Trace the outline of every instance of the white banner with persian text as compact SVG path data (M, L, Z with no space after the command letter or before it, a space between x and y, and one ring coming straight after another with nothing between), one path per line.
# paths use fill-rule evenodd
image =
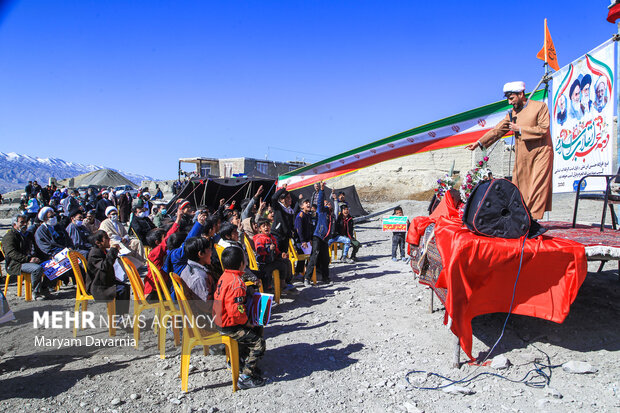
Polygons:
M615 81L615 43L610 40L553 74L550 100L551 132L554 146L553 193L576 191L579 181L583 176L593 174L611 174L613 163L613 148L612 139L613 135L616 88ZM601 179L586 179L582 185L582 190L601 190L605 188L605 181Z

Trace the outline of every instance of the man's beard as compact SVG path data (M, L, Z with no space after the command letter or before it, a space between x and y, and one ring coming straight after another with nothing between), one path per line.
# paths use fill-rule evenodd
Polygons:
M604 101L604 96L600 98L597 96L595 99L595 104L600 107L601 106L603 105Z
M513 108L516 110L521 110L523 108L524 104L524 103L521 99L513 104Z

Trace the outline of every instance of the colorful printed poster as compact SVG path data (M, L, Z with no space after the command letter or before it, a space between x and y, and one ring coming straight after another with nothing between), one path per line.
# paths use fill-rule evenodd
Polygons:
M265 326L269 323L270 319L271 311L274 295L270 294L255 292L248 304L248 316L251 323L256 325Z
M576 191L579 180L586 175L595 174L612 174L613 162L612 139L613 135L616 87L615 82L615 43L610 40L553 74L550 102L551 131L554 149L553 193ZM605 188L605 179L587 178L582 185L582 190L601 190Z
M49 260L40 264L43 266L45 275L50 281L54 280L63 274L71 270L71 264L67 254L70 249L66 248L61 251L55 255Z
M388 216L383 218L382 231L385 232L403 232L407 231L407 226L408 216Z

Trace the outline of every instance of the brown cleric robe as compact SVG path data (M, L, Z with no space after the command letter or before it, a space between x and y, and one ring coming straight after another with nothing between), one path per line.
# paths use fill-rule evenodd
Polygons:
M547 105L541 102L529 100L519 112L513 111L512 116L513 120L520 128L520 133L516 134L515 144L516 158L513 170L513 182L519 189L534 219L541 219L545 211L551 211L552 205L553 148L549 128L549 115ZM480 143L487 148L510 131L509 126L510 121L508 113L505 118L497 125L480 138Z

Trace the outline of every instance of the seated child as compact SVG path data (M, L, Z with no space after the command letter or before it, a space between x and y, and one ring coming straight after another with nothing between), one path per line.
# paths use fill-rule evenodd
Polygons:
M327 245L331 245L334 242L344 243L342 258L344 262L354 261L358 260L356 256L361 244L361 243L354 238L354 225L353 218L350 214L348 205L345 204L340 206L341 210L337 218L336 227L337 236L329 241ZM347 258L347 254L350 247L352 248L352 251L350 259Z
M290 263L287 252L281 252L278 248L276 238L270 233L271 229L271 222L267 219L262 218L257 221L259 233L255 235L253 239L256 250L256 259L260 271L264 273L267 281L271 279L270 275L275 268L279 271L282 287L282 291L293 292L297 291L290 283L292 279L292 272ZM271 285L270 281L264 285Z
M184 246L187 258L187 264L180 275L183 282L182 286L185 294L195 315L202 313L208 315L212 314L213 309L212 302L215 289L215 280L210 275L206 266L210 264L212 249L212 241L201 236L187 239Z
M233 246L241 248L244 253L244 259L246 267L243 278L247 282L251 282L258 286L261 281L259 278L261 276L260 271L253 272L248 266L249 264L249 258L244 245L239 241L240 235L237 226L229 222L226 222L221 225L220 234L221 238L218 243L219 246L225 248Z
M148 232L146 238L147 244L151 249L147 258L159 269L168 288L170 289L170 283L168 273L162 270L167 255L168 247L168 239L174 234L178 232L182 216L181 210L178 210L176 220L168 230L167 232L161 228L155 228ZM153 302L158 300L157 290L155 284L155 276L151 273L151 269L149 265L147 274L144 279L144 293L147 297L147 301Z
M239 345L239 353L241 369L238 385L240 389L245 389L263 386L265 381L257 364L264 354L265 350L265 341L262 337L262 328L251 324L248 319L247 311L246 285L242 278L245 267L243 252L239 247L228 247L222 253L222 264L225 270L218 282L214 296L214 306L213 310L216 324L221 333L235 339Z
M115 275L114 264L118 256L118 252L120 248L118 244L110 245L110 238L106 232L102 230L98 230L90 237L90 241L94 246L88 254L87 263L87 268L85 284L86 292L92 295L96 300L109 301L116 299L116 314L121 315L128 313L130 300L130 289L128 285L118 280Z

